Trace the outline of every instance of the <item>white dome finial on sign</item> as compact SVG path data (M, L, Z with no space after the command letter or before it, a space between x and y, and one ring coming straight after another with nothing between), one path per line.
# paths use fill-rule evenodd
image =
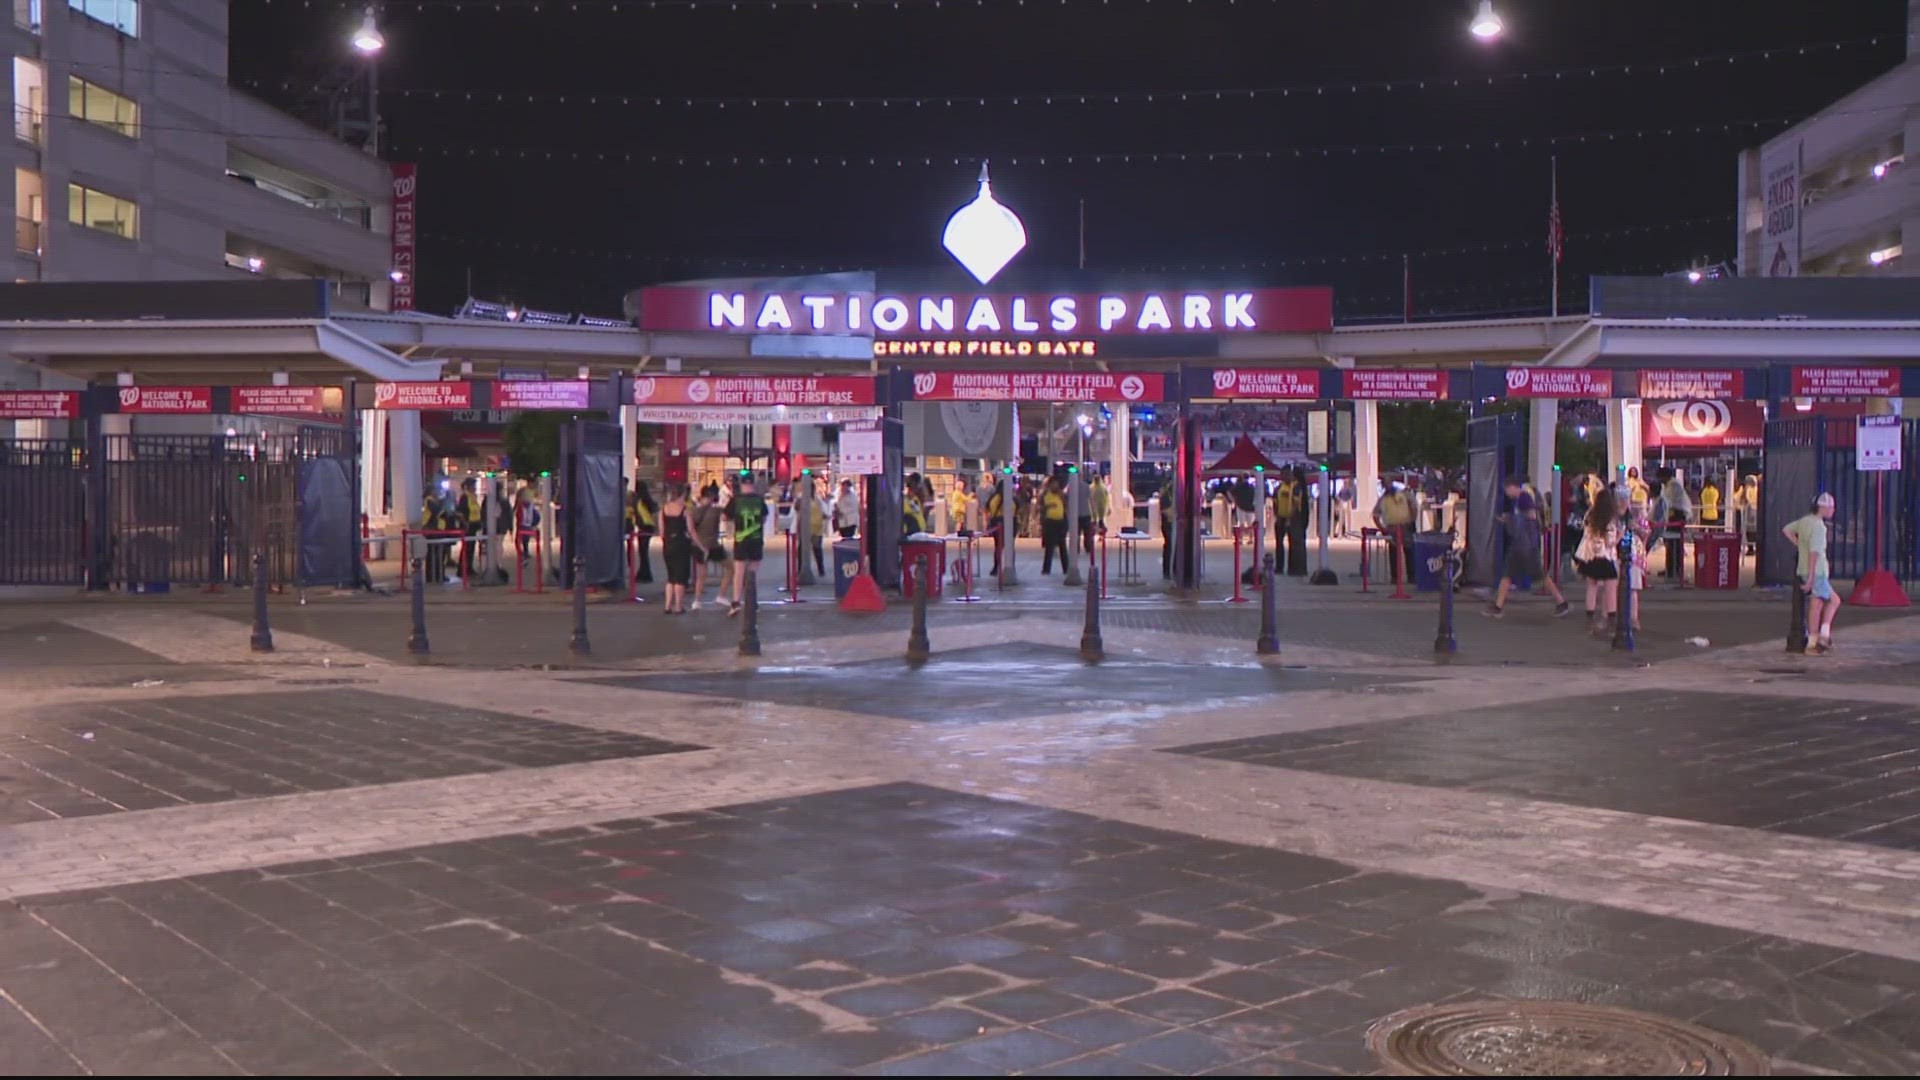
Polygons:
M983 162L979 182L979 193L976 199L956 212L949 220L943 238L944 247L982 284L986 284L1023 250L1027 242L1024 226L1017 216L993 198L986 162Z

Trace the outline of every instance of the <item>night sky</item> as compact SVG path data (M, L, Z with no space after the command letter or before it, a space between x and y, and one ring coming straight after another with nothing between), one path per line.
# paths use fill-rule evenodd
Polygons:
M1086 202L1088 268L1333 287L1340 321L1401 317L1401 252L1411 253L1416 315L1430 318L1544 313L1551 293L1545 241L1551 157L1557 153L1567 241L1562 310L1583 310L1589 273L1659 273L1734 258L1736 155L1896 64L1905 53L1906 0L1499 0L1509 33L1489 46L1466 33L1473 0L914 0L849 2L578 0L408 0L383 5L382 105L389 158L421 163L420 308L449 313L467 292L544 309L617 315L624 291L651 282L723 275L939 265L944 218L973 195L978 158L991 158L996 194L1025 219L1031 243L1016 267L1072 269L1079 257L1079 202ZM347 39L364 5L323 0L251 0L232 4L234 83L311 116L323 89L356 77ZM1249 153L1251 161L1194 159L1220 152ZM1542 139L1586 135L1552 149Z

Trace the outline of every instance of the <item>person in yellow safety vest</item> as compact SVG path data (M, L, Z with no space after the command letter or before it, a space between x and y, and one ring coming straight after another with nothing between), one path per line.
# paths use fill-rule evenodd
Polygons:
M813 555L817 574L824 576L824 535L827 529L828 521L823 497L816 488L808 499L809 513L807 530L808 534L808 543ZM802 479L802 483L813 484L811 477Z
M436 485L429 485L423 495L420 530L429 532L446 530L454 525L455 521L444 505L441 492ZM434 584L446 583L448 558L446 546L435 542L439 537L421 537L425 552L424 558L427 581Z
M1068 558L1067 541L1067 497L1061 479L1057 476L1048 480L1040 500L1041 526L1043 545L1043 576L1050 574L1053 558L1057 552L1063 571L1066 567Z
M649 487L645 481L636 481L628 503L626 514L627 531L635 538L635 583L652 583L654 579L650 564L650 542L658 530L658 504L651 495Z
M1402 582L1410 572L1410 552L1401 550L1400 538L1412 526L1414 514L1411 499L1404 485L1396 481L1389 484L1388 490L1382 494L1373 511L1374 524L1388 535L1389 551L1389 579L1394 568L1398 566Z
M1111 496L1104 477L1096 476L1093 480L1090 490L1089 498L1092 522L1095 533L1104 533L1111 506Z
M921 485L918 473L907 476L902 499L902 523L903 533L908 536L928 532L924 506L921 499Z
M473 576L476 551L478 544L475 539L484 533L485 501L478 493L476 479L470 478L463 482L461 495L456 506L457 523L449 527L459 528L468 539L461 544L460 566L462 574L470 580Z
M1721 491L1709 477L1703 483L1700 495L1700 517L1702 525L1716 525L1721 523Z
M1272 496L1274 551L1276 572L1284 572L1288 564L1286 548L1297 500L1301 497L1299 486L1293 477L1291 470L1284 470Z
M986 501L983 524L985 533L994 539L994 559L991 573L997 577L1001 572L1001 551L1004 545L1005 506L1002 485L996 481Z

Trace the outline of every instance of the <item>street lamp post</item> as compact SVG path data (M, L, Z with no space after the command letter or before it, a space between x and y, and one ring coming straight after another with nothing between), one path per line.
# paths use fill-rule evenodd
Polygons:
M351 44L367 61L367 114L368 136L366 146L370 154L379 155L378 61L385 44L384 36L378 27L373 7L369 6L365 11L363 21L351 36Z

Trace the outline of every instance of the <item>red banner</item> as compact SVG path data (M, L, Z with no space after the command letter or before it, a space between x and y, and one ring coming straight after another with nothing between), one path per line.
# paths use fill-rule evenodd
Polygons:
M469 410L473 408L472 383L464 381L446 382L425 382L377 383L375 389L374 408L386 410Z
M1847 366L1843 367L1795 367L1792 372L1792 396L1810 398L1901 397L1900 372L1896 367Z
M316 415L325 413L324 398L327 388L315 386L234 386L231 391L231 411L236 414Z
M79 416L80 394L76 391L56 391L26 390L20 391L0 390L0 419L10 420L23 419L75 419Z
M1434 401L1446 399L1448 390L1448 372L1435 369L1352 369L1344 372L1345 397L1354 400L1415 400Z
M493 409L511 409L576 411L589 409L590 383L581 380L558 381L515 381L493 382Z
M1212 371L1212 397L1240 400L1316 400L1322 397L1321 369L1252 369L1223 368Z
M389 309L393 311L410 311L415 309L415 285L417 230L416 208L417 188L417 165L413 163L394 163L390 165L392 184L391 217L391 287Z
M1611 371L1580 368L1509 367L1505 373L1508 396L1516 398L1593 398L1608 399L1615 396Z
M823 279L820 290L797 288L789 281L728 283L711 287L663 286L640 289L638 327L644 330L762 334L820 334L920 338L981 337L994 339L1148 334L1229 334L1328 331L1332 325L1332 290L1318 287L1226 290L1179 287L1099 294L1044 291L1000 293L843 292L832 288L832 279Z
M1660 402L1646 402L1643 408L1643 445L1649 448L1685 449L1757 448L1765 446L1765 407L1759 402L1692 399Z
M873 378L856 376L812 377L734 376L690 377L638 377L634 378L633 405L754 406L843 406L870 405L875 401Z
M1673 401L1689 399L1732 400L1746 397L1744 372L1737 370L1677 369L1673 370L1643 370L1638 373L1638 397L1657 401Z
M1165 399L1165 376L1158 373L979 372L940 372L916 372L913 376L914 399L925 401L1050 401L1073 402L1158 402Z
M204 386L189 387L175 386L123 386L118 388L119 412L131 414L208 414L212 412L211 388Z

